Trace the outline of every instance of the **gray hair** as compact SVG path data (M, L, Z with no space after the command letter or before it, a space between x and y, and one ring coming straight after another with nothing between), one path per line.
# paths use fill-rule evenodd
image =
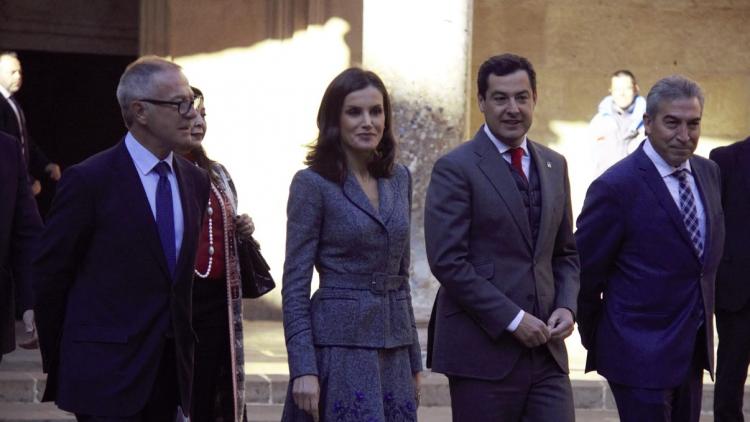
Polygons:
M142 57L129 64L123 73L121 77L118 85L116 94L126 126L130 127L132 120L129 109L131 103L139 99L149 97L154 91L153 76L161 72L172 70L181 71L181 66L163 58L151 55Z
M688 78L681 75L673 75L663 78L654 84L648 94L647 99L646 114L652 117L656 116L660 104L664 101L672 101L684 98L698 98L702 112L704 104L704 95L702 90L698 84Z

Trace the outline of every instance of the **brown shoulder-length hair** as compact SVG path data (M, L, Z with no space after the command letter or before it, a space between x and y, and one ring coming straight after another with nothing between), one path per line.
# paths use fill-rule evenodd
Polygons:
M190 151L190 154L198 166L199 167L207 171L212 182L218 185L220 180L213 170L213 168L216 164L216 162L210 159L202 145L201 145ZM205 99L203 93L199 88L190 86L195 98L202 97L200 98ZM197 113L200 113L204 110L196 110Z
M350 93L372 86L379 90L383 97L385 124L382 138L367 168L373 177L392 177L396 150L396 143L392 128L392 115L390 99L384 84L380 78L373 72L354 67L345 70L335 77L328 86L324 94L318 111L317 124L319 131L318 137L310 146L305 162L313 170L329 180L339 183L344 183L347 169L345 156L341 140L340 120L345 98Z

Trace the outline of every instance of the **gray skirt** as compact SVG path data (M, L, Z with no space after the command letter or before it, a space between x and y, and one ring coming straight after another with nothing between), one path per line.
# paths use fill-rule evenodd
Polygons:
M319 408L321 422L405 422L417 421L417 407L408 347L388 349L373 349L346 347L316 347L316 354L321 392ZM292 398L292 381L290 380L281 422L310 422L313 418L297 407Z

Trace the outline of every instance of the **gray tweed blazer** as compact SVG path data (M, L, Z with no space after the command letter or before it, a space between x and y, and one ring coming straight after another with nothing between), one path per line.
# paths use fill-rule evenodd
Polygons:
M314 346L338 346L376 348L410 347L411 367L413 373L423 370L408 281L410 249L410 209L411 181L408 169L396 164L392 178L378 178L379 210L374 209L353 175L348 175L343 186L326 179L309 168L298 172L291 183L287 211L286 255L282 285L284 325L291 379L308 374L318 374ZM313 265L320 276L320 288L310 297Z

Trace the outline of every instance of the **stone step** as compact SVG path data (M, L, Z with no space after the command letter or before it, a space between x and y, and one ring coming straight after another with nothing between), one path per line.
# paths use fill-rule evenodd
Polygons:
M6 372L0 371L0 404L11 403L40 403L46 380L46 375L38 372ZM252 374L247 376L246 383L246 399L249 404L268 405L280 405L284 403L288 382L288 375L283 374L267 375ZM599 380L572 380L575 409L613 411L617 409L606 382ZM440 374L428 373L423 377L422 398L422 406L426 408L451 406L447 378ZM711 412L713 403L713 384L704 384L703 405L704 412ZM747 389L745 398L746 408L750 406L750 389Z
M0 402L0 422L64 422L75 421L75 417L71 414L58 409L53 403L40 403Z
M0 422L67 422L75 420L74 416L58 409L49 403L0 403ZM252 404L247 406L249 422L275 422L280 421L283 405ZM576 422L615 422L619 421L617 413L611 410L576 409ZM450 407L420 407L418 411L418 417L420 421L433 422L451 422L451 412ZM712 416L706 414L701 417L700 422L712 422Z

